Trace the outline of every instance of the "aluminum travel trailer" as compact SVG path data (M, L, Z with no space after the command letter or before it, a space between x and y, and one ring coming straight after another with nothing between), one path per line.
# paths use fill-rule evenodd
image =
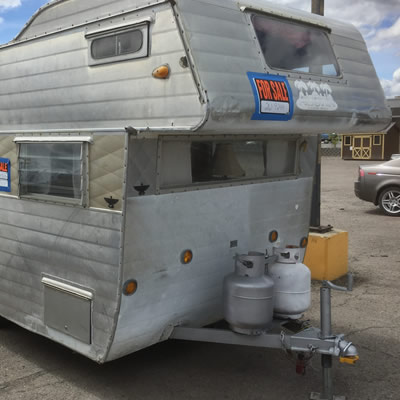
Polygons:
M355 27L304 12L284 9L265 1L251 0L242 5L232 0L54 0L39 10L14 40L0 48L0 278L0 315L25 328L60 343L96 361L107 362L169 338L176 326L201 327L223 318L222 290L224 277L233 271L233 256L250 251L273 254L273 247L304 246L308 233L311 193L316 152L315 134L323 132L376 132L389 124L390 113L364 41Z

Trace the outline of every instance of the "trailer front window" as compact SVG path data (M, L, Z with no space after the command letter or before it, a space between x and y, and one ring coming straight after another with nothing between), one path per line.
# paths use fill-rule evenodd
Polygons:
M272 68L328 76L340 76L338 64L326 32L321 28L291 22L284 20L266 16L252 15L252 22L256 32L257 37L266 62Z
M198 140L190 141L166 140L162 142L161 152L160 187L164 188L184 186L196 184L200 185L222 183L226 182L260 180L294 176L296 173L297 139L289 139L285 140L277 139L257 140L236 140L232 141L226 140Z
M20 195L47 195L70 199L80 200L82 196L82 143L21 143L20 148L19 163Z

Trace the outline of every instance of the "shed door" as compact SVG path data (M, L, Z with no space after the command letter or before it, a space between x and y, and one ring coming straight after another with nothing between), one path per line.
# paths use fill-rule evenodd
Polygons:
M352 158L355 159L370 159L371 157L371 136L355 136L353 142Z

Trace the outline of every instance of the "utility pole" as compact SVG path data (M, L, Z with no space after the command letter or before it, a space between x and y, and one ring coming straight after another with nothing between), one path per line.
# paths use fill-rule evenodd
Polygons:
M318 135L318 144L316 166L314 178L312 200L311 216L310 227L310 232L316 232L323 233L329 231L332 227L321 227L320 211L321 201L321 135ZM324 15L324 0L312 0L311 8L313 14Z
M323 227L321 227L320 220L321 190L321 135L318 135L318 144L316 168L314 179L312 202L311 219L311 230L314 231L321 232ZM323 354L321 357L321 361L323 373L323 393L313 398L328 400L333 400L337 397L333 395L332 380L332 356ZM324 0L312 0L312 13L320 15L324 15ZM327 297L325 300L328 302L330 310L330 290L327 288ZM322 306L321 309L321 322L323 317L322 313ZM321 290L321 297L322 295L322 288ZM321 301L322 303L322 296Z
M312 13L320 15L324 15L324 0L312 0Z

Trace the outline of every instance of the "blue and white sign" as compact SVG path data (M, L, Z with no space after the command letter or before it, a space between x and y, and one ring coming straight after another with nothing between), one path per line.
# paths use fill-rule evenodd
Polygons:
M10 192L11 190L11 186L10 165L10 159L0 158L0 191L6 192Z
M247 74L251 84L255 101L255 112L252 117L252 120L264 120L287 121L292 119L293 113L293 102L292 91L286 78L282 76L249 72Z

